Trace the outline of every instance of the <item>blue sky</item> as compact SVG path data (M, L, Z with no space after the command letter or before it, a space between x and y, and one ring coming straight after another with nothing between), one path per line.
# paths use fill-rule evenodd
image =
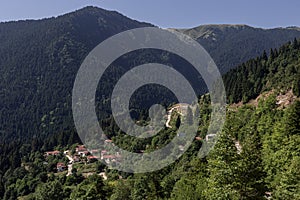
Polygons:
M164 28L172 27L177 28L194 27L203 24L246 24L258 27L268 28L273 27L300 26L300 0L294 0L282 1L276 0L208 0L204 1L200 0L23 0L8 0L0 2L0 21L7 21L23 19L37 19L47 17L60 15L83 7L88 5L92 5L111 10L115 10L131 18L141 21L149 22Z

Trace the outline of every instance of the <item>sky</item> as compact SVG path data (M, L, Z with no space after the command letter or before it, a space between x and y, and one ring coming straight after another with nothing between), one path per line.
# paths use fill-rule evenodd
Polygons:
M99 7L110 10L115 10L131 18L141 21L149 22L163 28L189 28L204 24L245 24L256 27L268 28L294 26L300 26L300 0L294 0L282 1L276 0L187 0L22 0L3 0L0 4L0 22L25 19L37 19L61 15L81 8L89 5L93 5Z

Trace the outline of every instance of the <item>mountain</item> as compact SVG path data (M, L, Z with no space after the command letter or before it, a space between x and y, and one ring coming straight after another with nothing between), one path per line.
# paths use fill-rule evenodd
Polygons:
M92 49L102 41L113 35L129 29L153 26L153 25L136 21L128 18L114 11L109 11L94 7L86 7L86 8L61 16L54 18L39 20L30 20L4 23L0 23L0 124L1 139L9 138L13 139L26 137L30 135L30 138L38 134L48 134L70 129L73 124L71 112L71 93L76 74L83 60Z
M226 72L240 64L250 59L258 56L262 54L264 50L268 51L272 48L277 48L289 41L300 37L300 29L296 27L279 28L269 29L256 28L245 25L228 25L224 24L222 25L204 25L190 29L173 29L188 35L198 41L210 54L216 63L222 73Z
M108 37L126 30L141 27L148 27L153 25L132 20L114 11L108 11L94 7L88 7L59 17L47 19L0 23L0 106L0 132L2 138L18 138L29 135L33 136L68 130L73 126L71 111L71 92L76 73L85 56L97 45ZM300 37L300 31L296 28L265 30L242 25L209 25L187 30L179 30L195 38L204 46L217 62L223 72L250 58L260 54L264 50L268 50L296 37ZM177 60L170 60L174 63L181 63ZM139 60L144 60L142 55ZM154 57L151 55L143 57Z
M230 103L246 103L267 92L273 91L275 96L270 95L270 99L256 106L246 106L228 113L224 133L209 158L201 160L196 156L208 129L210 116L209 96L200 97L201 112L199 136L185 155L175 163L158 172L143 174L119 174L98 163L92 167L98 173L107 173L108 179L104 186L98 176L91 176L87 179L83 179L82 172L90 172L90 165L83 164L76 167L74 175L66 178L64 174L54 174L58 162L68 163L64 157L51 157L46 160L42 153L55 147L62 152L68 147L75 150L75 144L80 142L74 128L71 109L71 99L73 83L78 69L84 58L96 45L110 36L129 29L149 26L153 25L132 20L118 13L93 7L88 7L56 18L0 23L0 199L16 199L31 194L38 199L61 199L65 198L78 199L90 197L96 199L103 194L105 200L113 193L113 199L191 199L195 198L206 199L263 199L266 192L273 193L275 199L299 199L299 190L295 191L299 186L299 126L300 104L293 101L300 95L299 75L300 41L295 40L276 49L274 48L299 36L299 28L294 27L265 30L242 25L210 25L188 30L179 30L197 39L208 51L216 61L223 73L229 70L223 77ZM154 137L143 140L120 134L115 122L109 118L102 124L116 144L133 151L154 151L166 145L176 134L176 129L165 129ZM285 93L292 94L293 104L290 108L283 109L276 104L276 95L281 96L281 101L287 101ZM158 53L134 56L141 63L167 57ZM120 59L112 69L118 77L122 73L122 65L128 64L128 60ZM101 85L109 89L117 77L113 77ZM187 67L172 56L166 61ZM236 151L236 143L241 148L241 152ZM273 48L269 55L263 51ZM153 98L157 93L148 96ZM143 118L140 123L146 123ZM144 88L143 92L149 91ZM36 199L29 197L25 199Z
M113 35L129 29L153 26L152 24L136 21L116 12L104 10L96 7L88 7L57 17L48 19L19 21L15 22L0 23L0 133L3 141L21 138L43 137L51 134L74 130L71 106L71 99L72 89L76 74L83 60L92 49L102 41ZM297 27L283 28L266 30L242 25L206 25L192 29L178 30L193 37L203 45L216 61L223 73L240 63L259 54L265 50L276 47L283 43L300 36L300 32ZM164 55L160 53L135 56L134 62L143 63L165 59ZM170 56L165 62L177 65L186 66L182 60L174 59ZM122 75L122 66L127 61L123 59L114 69L118 75ZM105 83L105 87L110 88L115 80L110 79ZM149 98L159 94L146 89L145 91L150 91ZM187 73L193 79L193 73ZM180 67L184 71L188 67Z
M117 12L104 10L96 7L87 7L71 13L47 19L0 23L0 132L2 141L18 141L22 143L34 139L41 140L50 135L68 132L76 133L74 129L71 107L71 99L72 89L76 74L83 60L92 49L102 41L113 35L129 29L153 26L152 24L132 20ZM246 59L254 57L260 53L296 37L300 37L300 30L295 27L267 30L254 28L242 25L209 25L187 30L179 30L197 39L208 51L212 55L224 73ZM159 53L135 56L134 63L145 63L152 61L164 60L166 56ZM125 70L121 67L128 61L123 59L114 69L118 76ZM171 57L165 62L177 65L186 66L182 60L175 59ZM161 93L153 92L147 88L147 97L157 99ZM110 88L115 80L110 79L104 83L106 88ZM188 67L180 67L183 71ZM194 77L191 72L189 78ZM53 142L49 144L51 148Z
M300 91L299 79L300 69L300 40L295 40L275 50L268 57L265 53L258 57L250 60L229 72L224 76L224 80L228 94L233 100L238 100L242 94L243 102L237 106L234 104L228 105L225 125L209 155L204 158L199 159L199 149L207 135L207 131L210 124L210 101L209 95L204 95L199 98L200 111L199 130L189 149L174 163L158 171L146 173L127 173L114 170L89 156L78 156L75 149L86 149L82 146L72 143L55 147L55 155L42 156L45 152L41 149L30 151L22 157L22 164L3 173L0 172L0 197L5 200L14 199L114 199L255 199L299 199L300 195L300 135L300 103L299 99ZM113 143L120 147L132 151L150 152L160 149L169 143L177 133L177 126L180 122L177 111L173 110L171 120L171 127L162 130L152 138L142 139L121 134L115 124L110 121L105 126L113 137ZM14 158L25 151L24 144L21 149L15 148L17 155L5 156ZM256 98L259 94L259 101L255 104L248 102L243 98ZM69 159L74 156L79 160L75 163L70 165ZM109 160L113 165L118 163L117 158ZM41 143L47 143L49 139L44 139ZM58 169L57 164L66 166ZM67 154L62 154L67 150Z

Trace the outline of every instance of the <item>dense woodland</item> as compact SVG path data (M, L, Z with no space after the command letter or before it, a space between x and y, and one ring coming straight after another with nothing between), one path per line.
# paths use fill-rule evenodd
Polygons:
M226 124L213 151L205 158L199 160L198 153L202 142L196 139L187 152L173 164L157 172L144 174L121 173L110 169L98 162L92 163L96 173L105 172L109 179L103 180L98 174L84 178L81 168L75 168L72 175L67 177L55 171L52 167L58 162L68 162L61 157L44 158L44 151L55 149L62 150L72 148L80 142L73 125L70 107L73 80L82 60L96 43L115 33L132 28L151 25L130 20L121 15L88 7L88 11L84 10L59 18L37 21L12 22L0 25L0 69L1 79L0 102L0 126L1 141L0 148L0 198L5 199L115 199L230 199L265 199L267 195L275 199L300 199L300 104L299 100L300 86L300 40L295 40L269 52L264 52L261 56L248 61L224 75L224 81L227 92L229 106L227 116ZM109 136L118 146L134 151L144 150L151 151L163 146L174 137L180 122L175 115L172 122L175 128L167 128L149 140L141 140L122 134L110 116L98 112L98 116L105 116L100 122ZM209 95L202 95L199 99L200 109L200 122L198 132L199 138L205 138L210 118L210 104ZM283 107L277 105L277 96L291 90L298 99ZM161 59L161 53L149 56L142 52L140 56L136 56L135 64ZM131 68L133 63L126 63L122 58L111 68L119 77L124 71L117 65L124 62ZM136 116L142 123L147 121L147 113L137 109ZM173 66L175 62L184 62L169 55L165 63ZM263 95L256 106L247 102ZM153 98L149 93L154 87L144 89L149 99ZM172 102L164 101L171 96L166 94L168 98L161 98L166 107ZM239 103L240 107L231 107L232 103ZM115 26L111 26L110 17L114 23L119 22ZM237 142L241 145L241 151L236 146ZM28 42L18 39L27 37ZM159 95L168 91L160 90ZM94 31L94 23L99 25ZM99 107L103 99L98 99ZM105 88L109 88L113 85L109 84ZM7 40L8 35L14 35ZM91 20L91 24L85 22ZM189 71L181 71L188 74ZM140 98L138 94L137 103Z
M300 93L300 74L299 67L300 63L299 50L299 41L295 39L294 41L287 44L283 46L278 49L272 49L268 55L265 51L261 56L254 59L250 60L236 68L227 73L224 77L224 82L228 95L229 102L232 103L241 101L246 102L251 99L255 98L260 94L265 91L269 91L275 89L285 91L292 88L294 94L299 97Z
M258 58L248 62L242 68L230 72L232 78L238 75L233 72L246 72L251 71L253 67L249 64L255 61L265 66L264 71L271 71L275 63L284 63L284 59L289 60L287 65L279 66L272 76L266 76L265 80L255 84L267 91L274 91L259 100L258 106L251 105L244 99L244 105L229 109L225 126L215 147L207 158L201 159L197 156L202 141L195 141L188 151L175 163L155 173L139 174L130 174L113 171L96 162L98 172L106 172L109 178L104 181L100 176L94 175L85 179L80 172L75 171L72 176L58 175L54 176L53 170L47 165L43 165L43 151L31 150L30 146L23 145L18 151L22 153L26 146L31 153L22 156L22 163L31 166L26 169L17 165L16 167L6 171L2 176L1 194L4 199L15 199L20 195L24 199L265 199L269 194L274 199L300 199L300 132L300 103L297 99L285 108L278 107L276 98L279 93L283 93L291 89L297 94L296 76L291 76L287 80L282 72L288 66L292 66L295 73L299 73L300 44L296 40L280 48L276 56L272 57L265 54ZM150 150L164 146L176 131L176 126L172 129L166 129L149 141L145 140L141 141L122 137L118 133L119 129L107 120L107 128L116 144L129 148L133 151L140 149ZM204 137L209 121L209 96L205 95L199 99L201 117L198 136ZM43 141L44 145L51 141L58 148L66 148L72 145L74 141L67 140L67 136L62 136L58 139L49 138ZM275 75L282 78L273 83L272 87L267 85ZM240 100L238 95L227 90L230 97L238 101ZM254 98L259 94L246 93L247 99ZM238 140L242 150L237 149L236 144ZM242 83L247 82L249 79L241 79ZM55 157L48 161L55 163ZM178 123L175 119L174 124Z

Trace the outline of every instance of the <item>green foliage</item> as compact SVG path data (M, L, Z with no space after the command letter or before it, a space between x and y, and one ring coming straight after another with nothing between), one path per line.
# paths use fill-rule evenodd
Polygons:
M300 122L299 120L300 114L300 102L298 101L293 104L293 105L286 109L283 116L279 119L274 127L274 130L272 134L268 134L264 136L263 148L264 162L264 166L267 173L266 181L269 183L269 187L275 191L276 191L277 186L281 184L282 178L290 166L292 162L296 157L300 156L300 150L299 146L300 142L299 126ZM297 165L293 166L297 168Z
M56 146L66 147L72 145L71 149L74 153L74 144L80 142L73 125L71 110L71 92L76 73L85 55L100 42L112 35L128 29L152 25L131 20L117 13L90 7L64 16L45 20L14 22L0 24L0 64L0 105L5 105L0 110L0 131L1 136L0 153L0 198L14 200L19 197L30 199L154 199L263 199L265 191L271 191L274 199L299 199L299 154L300 139L299 135L300 103L297 102L285 110L278 110L275 95L261 101L257 107L245 106L228 114L226 125L214 149L208 157L202 160L196 157L202 141L195 141L187 152L172 165L154 173L135 175L117 172L97 163L94 167L97 173L105 171L109 178L106 182L96 174L84 179L81 171L73 170L73 175L67 177L63 174L54 174L57 161L67 161L61 156L44 158L43 151L52 149ZM262 56L244 63L223 77L230 102L248 101L256 97L264 91L274 90L284 91L292 89L295 95L299 95L299 57L300 42L296 40L278 49L272 49L269 55L262 50L278 45L277 40L282 41L299 34L300 31L274 30L275 42L266 41L265 37L250 44L254 45L260 44ZM152 138L142 140L128 136L121 132L112 118L107 116L106 104L98 115L105 117L100 123L108 134L119 147L135 152L145 151L149 152L165 146L175 135L180 123L180 117L174 122L175 126L171 129L164 129ZM101 84L107 94L119 76L125 71L124 64L129 68L136 64L165 60L166 64L185 66L184 62L169 55L150 52L136 52L132 56L134 61L130 64L128 54L114 63L110 69L117 77L105 77ZM255 53L235 48L245 37L235 38L231 28L221 27L222 35L228 35L227 39L223 38L222 42L228 54L213 51L219 44L209 48L213 55L218 57L223 72ZM209 95L205 95L200 98L200 119L199 136L205 138L209 123L211 109ZM172 96L165 90L151 92L155 86L142 88L133 103L137 103L142 97L141 93L145 93L146 101L141 102L143 108L152 105L150 100L164 94L162 101L166 107L175 102L167 102ZM148 121L147 112L138 108L131 108L135 119L145 125ZM240 37L258 31L248 27L239 27L237 31ZM188 107L187 122L192 125L192 111ZM109 102L106 97L97 99L97 106L104 102ZM185 75L193 76L186 68L178 67ZM226 44L228 40L238 42L231 45ZM241 144L241 152L236 147L236 142ZM239 54L233 55L233 49L238 50ZM195 79L193 84L200 84L199 79ZM124 180L118 180L121 175ZM229 60L226 56L234 57ZM200 43L205 41L199 38ZM261 29L259 35L263 34Z
M116 185L114 187L113 192L110 198L110 200L119 200L130 199L131 193L131 191L133 187L132 182L131 180L125 180L127 181L120 180L122 181L118 181Z
M240 195L236 189L237 182L235 173L236 173L238 158L237 150L231 137L228 131L221 134L208 160L208 166L209 178L207 183L207 187L205 191L205 195L206 199L240 199Z
M251 99L255 99L258 95L265 91L269 91L273 89L277 89L281 91L285 91L291 89L293 89L295 95L299 96L299 87L300 67L299 63L300 53L300 49L299 45L293 45L289 43L285 45L280 48L278 54L273 52L272 58L268 59L264 53L262 56L255 59L252 59L241 65L239 67L228 72L223 78L224 82L230 102L231 103L242 101L247 102Z
M39 200L63 200L65 195L63 191L63 188L61 183L57 180L55 180L55 181L43 184L38 187L36 193L36 199Z
M294 157L290 164L281 175L280 181L278 185L276 185L273 196L274 196L274 199L282 200L289 199L300 199L300 157Z
M94 200L106 199L107 197L107 192L108 192L105 187L105 186L101 177L95 174L96 175L89 176L88 178L78 185L76 187L72 192L70 196L71 199L80 199L85 200L89 199Z

